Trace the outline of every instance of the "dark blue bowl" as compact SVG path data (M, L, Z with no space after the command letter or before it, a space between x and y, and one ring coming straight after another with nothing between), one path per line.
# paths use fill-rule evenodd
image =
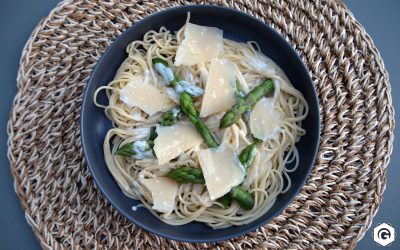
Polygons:
M258 228L283 211L300 190L307 178L312 167L317 151L319 140L319 109L317 95L307 69L294 49L276 32L269 26L246 14L231 9L214 6L192 6L172 8L152 15L135 24L116 39L106 51L97 64L86 87L81 110L81 134L82 144L87 164L97 185L114 207L128 219L140 227L152 233L175 240L189 242L211 242L224 240L242 235ZM146 209L141 208L138 212L132 212L132 206L139 203L127 197L123 194L105 165L102 143L107 131L111 128L111 123L106 117L103 110L94 106L93 99L95 90L112 79L117 69L126 57L125 48L132 41L142 39L144 34L150 30L157 30L164 25L168 30L176 31L184 25L189 10L191 13L191 22L199 25L214 26L223 30L224 37L237 41L256 41L260 46L262 52L273 60L285 71L295 88L302 92L310 107L310 113L302 125L308 133L297 144L300 157L300 164L298 169L290 175L292 186L285 194L279 195L276 202L272 208L260 218L250 224L220 229L212 229L204 224L195 222L180 226L172 226L164 223L156 218ZM98 97L100 103L107 103L107 97L102 94Z

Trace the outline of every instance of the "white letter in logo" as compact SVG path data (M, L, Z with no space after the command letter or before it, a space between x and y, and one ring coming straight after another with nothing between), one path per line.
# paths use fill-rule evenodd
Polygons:
M391 225L384 223L381 224L374 228L374 241L383 246L386 246L392 243L395 239L395 230Z

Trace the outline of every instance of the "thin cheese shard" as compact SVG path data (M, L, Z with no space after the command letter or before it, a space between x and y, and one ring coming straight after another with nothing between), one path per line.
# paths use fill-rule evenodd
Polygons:
M160 212L168 213L172 212L175 206L175 200L177 193L179 185L177 182L167 177L158 177L151 179L145 179L141 181L144 186L152 193L153 204L152 208Z
M205 180L208 192L211 200L215 200L221 197L230 191L234 187L242 183L245 176L245 172L243 168L237 158L237 156L232 148L229 145L223 144L216 149L203 149L198 152L198 156L199 160Z
M154 151L158 159L159 165L162 165L179 156L180 154L201 144L203 140L193 125L185 121L181 121L173 125L165 127L157 126L156 130L158 135L154 142Z
M260 101L257 102L252 111L250 115L249 122L251 132L253 136L259 139L264 140L270 139L274 137L279 133L280 129L280 124L282 120L283 116L280 110L274 106L274 98L267 98L263 97Z
M188 65L188 66L204 62L210 62L213 58L217 58L223 50L223 31L217 28L213 27L203 26L187 23L184 32L184 39L178 48L177 51L174 64L177 66L182 65Z
M230 61L226 59L214 59L211 63L206 85L200 113L200 117L205 117L214 114L227 110L233 106L236 101L235 84L236 80L235 73L236 72L234 64Z
M144 82L140 80L142 78L136 78L130 81L125 87L120 90L120 100L122 101L130 107L137 107L139 108L148 114L151 115L161 111L166 111L175 106L168 96L168 95L162 92L154 86L148 83Z

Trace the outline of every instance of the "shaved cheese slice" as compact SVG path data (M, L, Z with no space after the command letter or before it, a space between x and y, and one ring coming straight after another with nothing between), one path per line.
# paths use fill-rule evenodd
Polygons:
M126 104L130 107L137 107L139 108L148 114L151 115L161 111L166 111L175 106L168 96L168 95L162 92L154 86L148 83L146 83L140 80L142 78L136 78L135 80L131 80L125 87L120 90L120 100Z
M279 133L280 129L280 124L282 120L283 116L280 110L274 107L274 98L267 98L263 97L260 101L257 102L252 111L250 115L249 122L251 132L253 136L259 139L264 140L270 139L274 137Z
M177 66L182 65L192 65L203 62L210 62L213 58L217 58L223 50L223 31L217 28L213 27L202 26L189 23L187 23L184 32L184 39L178 48L177 51L174 64Z
M158 135L154 142L154 151L158 159L159 166L160 165L167 163L171 160L177 157L182 153L197 146L201 144L203 140L193 125L187 122L182 121L167 127L157 126L156 130Z
M202 117L204 117L224 111L228 110L230 108L234 105L236 101L235 84L236 80L235 73L235 68L234 64L230 61L225 59L214 59L211 63L204 95L201 108L200 115Z
M204 149L199 151L198 154L199 160L205 180L206 184L211 200L215 200L221 197L230 191L234 187L242 183L245 176L245 172L242 165L240 163L237 158L237 156L232 148L225 144L223 144L216 149Z
M179 185L177 182L167 177L157 177L152 179L145 179L141 181L142 183L151 193L153 201L153 205L152 208L158 211L167 213L172 212L175 206L175 200L177 193Z

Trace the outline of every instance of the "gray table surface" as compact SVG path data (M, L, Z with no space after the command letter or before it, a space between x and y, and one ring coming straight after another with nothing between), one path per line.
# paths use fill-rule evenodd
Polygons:
M6 156L7 149L6 140L7 142L6 126L10 107L16 91L16 74L22 49L30 34L41 18L45 17L52 8L58 3L54 0L37 0L33 1L25 0L2 1L2 9L0 17L0 30L2 30L0 41L0 75L2 80L0 84L0 92L2 96L0 100L0 161L1 165L0 172L0 199L2 204L0 208L0 249L40 249L40 246L26 220L18 199L14 191L13 182L9 168L9 163ZM369 0L347 0L346 3L357 19L361 22L373 39L383 58L391 80L393 101L396 110L400 111L400 73L398 63L400 56L398 45L400 37L400 0L385 0L381 1ZM400 236L400 217L398 213L400 185L400 169L398 165L400 161L400 144L395 143L394 150L388 170L388 184L384 196L382 205L373 221L372 226L366 233L364 237L357 245L357 249L380 249L372 239L372 230L375 225L385 222L392 224ZM386 249L400 249L400 238ZM399 138L400 130L396 127L395 137ZM399 114L396 114L396 120L400 122Z

